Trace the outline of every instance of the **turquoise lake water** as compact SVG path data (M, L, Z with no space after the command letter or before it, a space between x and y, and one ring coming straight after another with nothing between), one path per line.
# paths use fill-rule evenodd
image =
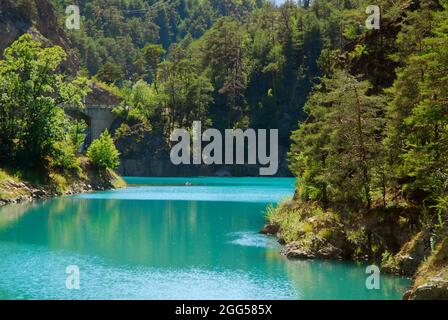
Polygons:
M0 299L399 299L410 284L410 279L381 275L381 286L379 290L367 290L365 284L366 278L365 265L348 262L297 260L288 260L279 254L279 246L274 238L258 234L265 221L263 212L267 204L292 196L294 191L294 179L282 178L125 178L131 186L121 190L98 192L0 208ZM66 289L66 266L76 265L80 272L80 290Z

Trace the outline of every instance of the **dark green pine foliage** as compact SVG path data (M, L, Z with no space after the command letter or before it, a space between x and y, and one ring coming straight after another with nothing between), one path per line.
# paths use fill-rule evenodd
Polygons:
M291 136L293 142L289 154L290 169L299 179L299 193L303 199L317 201L326 206L343 206L364 208L408 206L417 209L418 217L408 217L418 224L428 226L438 237L446 231L448 216L448 136L448 92L448 1L421 0L414 4L397 2L405 11L405 15L394 7L384 16L386 27L379 35L375 30L356 38L357 43L343 55L336 51L326 47L318 60L320 68L327 75L319 80L305 106L307 118ZM389 65L391 75L382 75L381 71L365 69L356 65L361 60L368 60L368 66ZM376 55L372 40L379 36L387 46L388 56ZM364 79L374 79L372 86ZM386 28L389 22L392 31ZM390 79L395 79L389 86Z
M308 118L292 136L293 144L289 153L291 169L300 179L301 194L304 199L318 200L325 204L331 203L349 203L370 208L372 203L372 193L382 186L378 183L383 173L381 163L382 150L381 135L384 124L384 102L382 97L366 95L371 86L366 81L360 82L354 77L343 71L336 71L332 78L323 78L321 84L315 88L305 107Z

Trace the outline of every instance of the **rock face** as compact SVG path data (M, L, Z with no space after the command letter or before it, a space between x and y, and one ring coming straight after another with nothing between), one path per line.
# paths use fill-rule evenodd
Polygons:
M404 300L448 300L448 281L443 279L437 278L432 278L426 283L406 292L403 297Z
M446 236L439 244L434 251L427 262L424 262L419 268L415 278L415 282L413 288L404 294L403 299L416 300L430 300L441 299L448 300L448 236Z
M261 234L270 235L275 235L278 233L279 229L279 225L274 223L267 223L260 232Z
M98 83L94 82L93 82L91 86L91 92L88 93L85 99L85 103L88 107L88 105L107 106L115 107L115 106L119 105L122 100L121 98L113 94L107 90L101 87Z
M340 260L344 258L345 254L343 250L322 238L315 237L305 242L301 241L296 241L288 244L282 248L281 253L289 258L306 259L331 259Z
M349 258L353 252L353 248L349 242L345 233L344 226L338 215L330 211L326 212L320 209L316 206L304 204L299 201L284 201L270 218L270 222L260 232L266 234L276 235L280 243L285 244L281 251L282 254L289 258L304 259L335 259L339 260Z
M120 160L121 164L118 170L119 174L126 176L218 176L222 177L239 176L259 176L259 165L198 165L186 164L174 165L170 159L170 147L165 138L161 135L149 131L141 130L135 126L129 128L129 134L121 136L116 142L117 147L121 154ZM286 164L286 150L279 150L279 159L281 160L277 176L291 176ZM112 127L112 133L122 124L117 122Z
M403 246L401 250L393 257L386 262L382 267L383 271L390 273L400 274L406 276L413 276L416 272L420 265L431 253L430 236L430 232L427 230L423 230Z
M3 205L22 202L31 201L35 199L40 199L47 198L53 195L52 191L48 188L42 188L36 187L26 184L23 182L18 182L11 179L5 179L0 181L0 206Z
M14 0L0 0L0 59L2 58L4 49L18 38L25 33L29 33L37 40L41 42L46 46L57 45L62 47L68 55L68 59L61 67L63 72L74 74L78 68L79 64L78 60L71 50L70 43L63 29L59 27L53 6L49 0L34 0L18 2Z

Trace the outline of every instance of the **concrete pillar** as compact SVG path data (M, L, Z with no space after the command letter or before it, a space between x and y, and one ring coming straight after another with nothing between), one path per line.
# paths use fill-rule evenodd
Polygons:
M90 125L91 141L97 139L105 130L110 128L112 124L116 117L116 116L112 111L112 107L106 106L90 106L92 105L86 107L83 111L90 119Z

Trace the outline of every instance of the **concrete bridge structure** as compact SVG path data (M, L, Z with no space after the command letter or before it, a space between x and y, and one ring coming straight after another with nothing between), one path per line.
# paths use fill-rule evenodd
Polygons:
M85 142L86 146L90 145L92 141L98 138L107 128L109 131L113 123L117 117L112 111L114 106L100 105L87 105L84 109L80 110L74 107L68 106L64 108L66 113L70 116L75 119L83 119L87 125L86 140Z
M85 108L81 110L79 108L72 106L65 106L64 109L69 116L75 119L83 119L87 125L86 140L84 144L85 147L89 146L93 140L97 139L106 129L110 129L117 117L113 112L113 108L120 104L121 99L94 83L92 86L92 92L88 94L85 100Z

